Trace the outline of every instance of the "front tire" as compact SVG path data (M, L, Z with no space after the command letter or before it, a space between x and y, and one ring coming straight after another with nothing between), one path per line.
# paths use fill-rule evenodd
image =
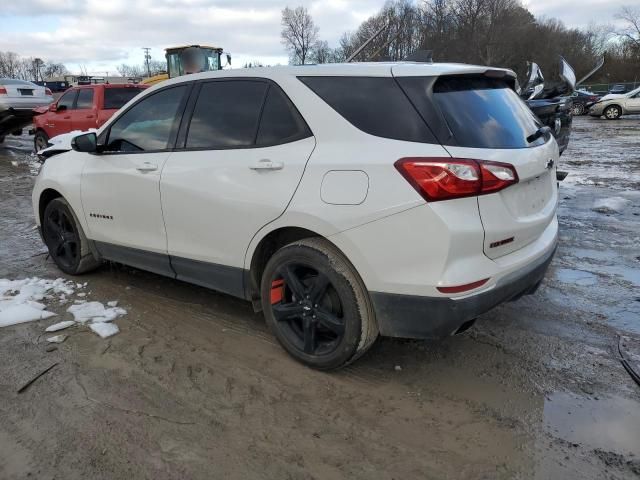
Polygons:
M37 153L41 150L47 148L49 139L48 135L43 131L42 130L38 130L35 134L34 139L34 145L35 153Z
M606 119L610 120L614 120L619 119L622 115L622 110L619 106L615 105L611 105L605 109L603 113Z
M81 226L67 201L62 198L55 198L46 206L42 220L42 235L51 257L59 268L67 274L78 275L93 270L101 264L93 255L90 250L88 241Z
M309 238L292 243L278 250L268 261L261 279L261 289L262 305L266 321L278 340L288 353L301 362L311 367L322 370L336 369L351 363L366 352L378 337L378 330L368 293L362 281L352 265L336 247L322 238Z

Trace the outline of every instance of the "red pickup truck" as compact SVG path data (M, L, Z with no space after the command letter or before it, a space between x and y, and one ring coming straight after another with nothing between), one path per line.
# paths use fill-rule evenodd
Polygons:
M97 84L70 88L54 103L49 106L35 109L36 115L33 120L35 130L34 145L36 152L47 147L48 140L55 136L75 130L87 130L91 128L99 128L121 107L148 86L132 84Z

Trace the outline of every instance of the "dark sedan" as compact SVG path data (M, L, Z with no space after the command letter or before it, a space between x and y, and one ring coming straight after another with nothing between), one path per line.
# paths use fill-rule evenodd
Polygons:
M574 116L579 116L585 114L589 109L589 107L599 100L600 96L591 92L583 90L576 90L572 95L572 99L573 103L572 106L571 111Z

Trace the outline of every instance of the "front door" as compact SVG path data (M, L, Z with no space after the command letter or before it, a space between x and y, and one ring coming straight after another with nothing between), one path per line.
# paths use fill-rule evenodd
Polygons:
M171 262L178 278L238 296L243 296L243 269L246 250L255 233L282 214L293 195L315 145L315 141L305 122L281 89L275 84L257 80L226 79L201 83L183 149L172 153L163 171L160 187Z
M78 93L78 89L71 89L64 93L56 103L56 110L47 113L47 135L51 138L61 134L70 132L72 129L72 110L74 107L76 98Z
M640 92L639 92L634 95L630 97L626 100L626 109L628 113L640 113Z
M100 136L103 152L94 155L86 161L82 176L82 200L90 237L94 240L99 251L106 258L162 274L173 275L167 255L166 237L161 208L159 183L162 170L174 144L189 86L183 85L164 89L144 97L116 119Z
M71 113L71 122L72 130L78 130L85 131L91 128L97 128L96 110L94 107L94 94L95 90L92 88L82 88L78 90L78 94L74 108Z

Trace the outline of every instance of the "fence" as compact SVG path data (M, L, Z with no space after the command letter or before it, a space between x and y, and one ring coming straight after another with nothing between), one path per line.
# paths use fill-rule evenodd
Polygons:
M640 87L640 82L612 82L610 83L588 84L581 84L578 88L593 92L599 94L605 94L609 93L614 86L623 85L626 91L617 93L625 93Z

